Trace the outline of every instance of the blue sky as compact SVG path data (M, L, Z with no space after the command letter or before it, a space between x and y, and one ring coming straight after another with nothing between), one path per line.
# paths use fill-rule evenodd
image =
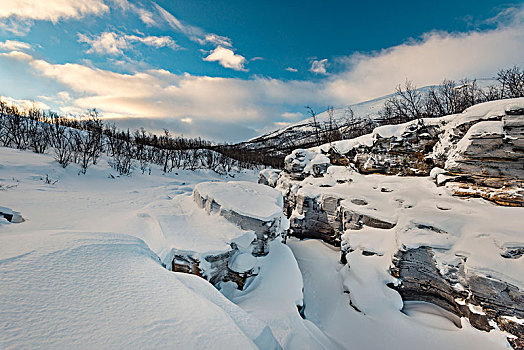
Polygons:
M155 131L168 127L172 132L224 141L239 141L304 118L306 104L320 111L331 105L338 107L388 94L405 79L411 79L419 86L438 83L444 78L490 77L500 68L524 64L524 9L522 1L306 1L213 1L51 0L45 1L11 0L0 7L0 95L21 104L31 101L63 113L80 114L88 108L98 108L103 116L123 127L137 128L142 126Z

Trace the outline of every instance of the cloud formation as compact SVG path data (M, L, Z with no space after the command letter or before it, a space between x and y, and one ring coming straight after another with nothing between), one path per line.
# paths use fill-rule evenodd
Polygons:
M288 67L284 69L287 71L290 72L298 72L298 69L290 67Z
M226 48L219 46L212 50L208 56L203 58L204 61L214 62L215 61L224 67L232 69L239 71L246 71L245 67L246 59L242 56L234 53L231 49Z
M0 0L0 29L19 35L25 35L30 29L34 20L46 20L55 23L63 19L80 18L89 15L101 15L109 11L109 6L102 0L49 0L43 1L21 0ZM126 0L117 0L121 2Z
M20 0L0 0L0 18L7 18L13 16L24 19L41 20L48 20L56 23L59 19L75 18L79 18L89 14L93 14L98 15L109 11L109 7L105 4L103 0L50 0L42 1Z
M327 75L327 71L326 68L328 61L328 59L324 59L320 60L313 60L311 63L310 71L316 74Z
M466 33L431 32L421 38L371 54L362 54L358 53L342 59L348 69L331 78L327 84L326 88L331 96L336 100L348 99L354 101L361 101L390 93L394 87L407 79L411 80L418 86L422 86L440 83L444 78L457 80L467 77L474 78L491 77L501 68L524 64L524 23L516 23L510 26L482 32L475 31Z
M141 43L156 48L168 47L175 50L178 46L172 38L168 36L147 36L127 35L123 35L112 32L105 32L97 36L92 37L79 33L78 36L78 41L89 45L91 47L85 52L90 53L95 53L111 55L122 55L124 50L130 49L133 43Z
M27 43L19 41L13 40L7 40L4 42L0 42L0 50L8 51L25 50L29 50L31 49L31 45Z
M162 7L155 3L153 4L160 18L174 30L187 36L189 39L202 45L213 44L211 45L226 47L232 47L232 41L230 38L212 33L209 33L199 27L184 23ZM156 25L158 26L161 24L156 21Z
M524 16L515 16L511 21L507 21L490 30L459 33L431 32L417 39L373 53L359 53L338 59L344 70L324 76L323 72L317 81L285 80L254 76L247 79L198 76L187 74L175 74L166 70L137 66L127 69L128 74L118 73L85 63L73 63L57 64L20 51L25 47L23 42L2 43L6 52L0 54L0 65L7 66L14 61L25 67L31 79L54 83L62 94L53 98L64 102L60 106L63 112L75 112L95 107L111 118L134 118L128 124L142 122L151 129L158 129L160 125L172 125L185 134L223 131L222 139L231 139L252 134L255 130L266 130L302 118L303 105L315 105L321 108L329 105L342 106L389 94L408 77L418 86L440 83L444 78L452 79L489 77L501 68L524 64ZM246 59L226 46L219 46L203 59L217 62L231 69L244 70ZM146 41L145 36L135 36L141 40L120 34L110 38L108 45L101 45L101 50L119 53L127 48L119 40L122 36L126 44ZM148 39L151 45L165 45L160 41ZM327 60L316 60L324 70ZM217 125L217 130L205 130L211 125ZM89 37L93 44L99 37Z

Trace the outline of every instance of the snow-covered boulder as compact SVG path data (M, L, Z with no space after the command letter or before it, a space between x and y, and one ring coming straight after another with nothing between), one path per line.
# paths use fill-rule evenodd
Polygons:
M283 212L283 198L280 192L267 186L250 182L240 181L232 181L228 182L204 182L197 185L193 193L194 200L200 208L205 209L208 214L217 214L244 230L253 231L256 236L254 254L259 255L267 255L267 244L268 240L284 234L288 227L289 223Z
M331 162L329 158L323 154L302 149L296 149L289 155L284 158L284 169L295 179L302 179L310 175L317 176L321 176L325 173Z
M241 290L247 278L257 274L255 270L257 258L268 254L268 243L278 237L284 238L290 223L283 213L283 198L280 192L267 186L250 182L240 181L231 181L229 182L204 182L196 185L193 194L193 199L199 209L204 209L207 214L225 221L244 234L231 240L229 249L225 252L205 255L198 255L182 251L174 256L173 269L179 271L187 272L199 275L203 274L214 284L231 281L236 283Z
M258 179L258 183L272 187L275 187L277 183L279 175L282 171L279 169L264 169L259 172Z
M0 218L2 218L6 220L11 223L20 223L24 221L23 217L20 213L9 208L4 207L0 207Z

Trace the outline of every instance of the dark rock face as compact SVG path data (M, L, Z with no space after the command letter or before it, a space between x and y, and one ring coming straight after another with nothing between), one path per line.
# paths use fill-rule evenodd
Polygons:
M296 210L300 216L296 217L291 217L290 221L290 225L292 229L292 234L299 238L316 238L321 239L336 246L340 245L340 233L342 230L342 213L340 212L338 204L341 199L331 196L323 196L319 199L298 194L296 198Z
M433 256L431 248L425 247L415 249L411 249L396 256L394 261L395 269L392 269L392 275L401 279L402 283L395 288L401 295L403 300L412 301L426 301L437 305L455 314L460 314L459 308L454 299L453 295L453 291L450 285L441 275L434 262Z
M211 284L216 285L222 282L226 282L231 281L237 284L238 289L242 290L248 277L255 276L255 272L252 270L242 273L235 272L228 267L228 263L232 257L237 253L235 250L229 252L215 255L209 255L204 257L205 262L202 264L198 255L187 252L176 252L172 262L172 271L193 274L208 280Z
M391 175L427 175L435 165L433 159L427 156L432 150L434 145L437 143L440 129L437 125L427 125L421 120L411 123L400 137L395 136L386 138L378 137L370 147L363 145L352 149L345 155L346 159L350 160L361 173L366 174L377 173ZM340 159L339 155L336 159Z
M434 258L432 248L426 247L420 247L398 252L393 260L393 265L390 270L392 275L398 278L402 282L397 286L391 285L402 297L406 301L426 301L437 305L461 317L466 317L475 328L485 331L493 329L488 321L495 321L500 329L507 331L518 338L509 341L515 349L522 349L524 338L524 330L523 326L504 317L509 315L524 319L524 291L515 286L505 282L473 273L469 275L464 275L463 271L459 271L459 279L466 284L466 289L460 292L452 288L452 284L456 282L457 275L442 275L438 269ZM473 312L469 304L482 308L483 313ZM464 300L459 304L456 300Z

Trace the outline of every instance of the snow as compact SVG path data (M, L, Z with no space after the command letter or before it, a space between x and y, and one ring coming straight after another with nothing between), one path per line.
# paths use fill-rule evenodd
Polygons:
M444 264L455 264L458 257L467 257L465 264L466 273L476 272L497 277L524 289L524 259L509 259L502 257L503 247L514 246L524 246L524 239L522 232L524 209L520 207L503 207L494 205L484 200L475 198L466 200L454 197L445 186L436 187L429 177L408 177L377 175L362 175L347 168L332 165L322 178L306 178L296 194L311 197L334 196L342 199L341 206L362 214L397 224L389 230L382 230L365 227L361 230L348 230L343 237L355 249L359 248L383 254L386 260L391 258L399 249L414 248L422 246L431 246L442 249L434 252ZM364 200L367 204L359 206L355 200Z
M239 291L226 284L222 287L222 291L228 298L248 312L269 325L280 344L284 349L335 349L340 347L331 340L310 321L302 319L296 306L303 306L303 296L302 291L303 287L302 276L294 256L289 247L274 240L270 244L268 256L258 258L259 269L258 275L243 291Z
M19 213L26 221L14 224L0 218L0 348L150 348L167 346L176 348L309 349L365 348L413 349L424 348L498 349L506 346L505 335L501 331L480 332L461 319L461 328L455 327L456 320L436 307L421 304L404 305L398 294L385 284L398 282L388 273L392 255L401 247L416 247L430 242L446 249L435 252L444 269L461 257L466 256L465 272L481 272L510 281L521 288L524 280L524 259L505 259L499 254L507 247L524 245L522 234L522 208L502 208L479 199L463 200L452 197L445 187L437 187L427 178L406 178L375 175L363 176L341 167L329 167L326 177L306 179L302 192L309 195L342 195L347 208L396 222L396 226L388 230L367 227L343 234L344 242L354 250L347 254L348 266L339 264L340 250L317 241L288 239L287 245L277 240L269 242L269 255L255 258L246 251L255 237L253 232L242 230L219 215L209 215L192 201L193 190L212 198L225 209L263 220L281 218L283 199L278 191L255 183L254 172L241 172L232 177L211 172L178 170L164 175L156 166L150 175L117 176L104 157L84 175L78 175L79 169L73 164L63 169L49 156L0 147L0 185L7 185L0 193L0 211ZM206 255L230 251L232 242L240 249L229 261L229 268L240 273L252 270L256 275L248 279L242 292L232 282L222 283L216 288L200 277L167 271L174 250ZM359 205L355 199L365 200L367 204ZM377 255L362 255L363 250Z
M117 177L104 158L85 175L79 175L74 163L63 170L49 155L37 155L30 152L0 148L0 184L16 180L17 186L0 192L0 205L22 214L26 221L22 223L9 223L4 220L0 226L0 348L150 348L168 346L179 348L273 348L278 347L270 329L262 322L229 301L207 281L196 276L170 272L162 264L161 258L173 247L202 251L226 249L232 239L244 240L247 233L217 217L210 219L195 206L191 199L192 190L196 182L231 178L204 171L193 172L180 170L164 175L156 167L151 176L136 173L129 177ZM237 173L237 178L255 180L254 172ZM45 184L46 174L57 183Z
M250 253L241 253L237 254L230 260L228 265L231 270L239 273L243 273L252 270L255 266L257 262L257 258Z
M15 234L2 232L2 249L0 273L2 284L1 293L0 323L3 330L0 339L0 347L45 348L145 348L158 347L168 344L177 347L206 348L230 348L231 344L241 347L256 348L255 340L264 332L264 325L229 303L225 303L223 296L209 284L198 277L172 273L163 268L144 242L132 236L100 232L36 231ZM188 288L184 282L190 279L191 285L199 287ZM19 241L23 241L23 251Z
M338 262L339 252L324 243L314 240L300 240L289 239L288 243L297 259L304 281L304 293L305 317L316 325L335 342L346 348L365 349L449 349L504 349L507 345L504 333L493 331L488 333L475 330L466 319L460 319L462 328L458 328L449 320L450 314L439 314L444 311L432 305L417 308L409 307L404 313L400 311L402 307L398 296L391 299L393 291L383 283L389 279L385 264L381 257L373 256L364 256L358 251L352 252L349 265L358 272L349 273L347 266L343 266ZM350 299L353 305L357 304L367 311L359 312L349 304ZM354 283L358 285L347 294L343 290Z
M230 181L225 183L221 182L204 182L197 185L194 189L204 198L211 198L221 206L221 210L229 210L245 216L258 219L264 221L270 221L276 218L280 218L282 215L283 200L280 192L268 186L246 181Z

